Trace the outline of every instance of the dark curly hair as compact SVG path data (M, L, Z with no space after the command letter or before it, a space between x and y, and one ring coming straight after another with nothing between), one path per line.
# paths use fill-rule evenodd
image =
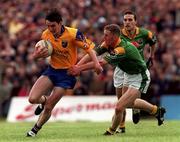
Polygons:
M58 23L62 22L62 18L61 13L57 10L59 9L54 8L50 10L49 10L46 15L46 18L45 19L51 22L57 22Z

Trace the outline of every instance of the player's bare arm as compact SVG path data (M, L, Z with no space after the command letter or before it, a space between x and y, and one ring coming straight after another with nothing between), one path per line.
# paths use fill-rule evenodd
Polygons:
M96 73L98 74L102 72L103 70L103 69L99 63L99 62L95 53L91 48L88 53L89 54L91 58L94 63L94 68Z

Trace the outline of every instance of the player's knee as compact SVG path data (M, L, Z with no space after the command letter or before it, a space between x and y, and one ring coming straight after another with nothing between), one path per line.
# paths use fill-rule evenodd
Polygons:
M37 104L38 102L37 103L37 98L33 97L29 97L28 101L32 104Z

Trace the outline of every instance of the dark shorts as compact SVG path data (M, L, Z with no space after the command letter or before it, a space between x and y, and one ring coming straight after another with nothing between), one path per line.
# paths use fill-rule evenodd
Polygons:
M76 80L75 76L68 75L67 73L67 69L55 69L50 66L41 74L47 76L48 76L51 81L52 81L53 85L57 87L61 87L67 89L73 89L75 85L76 81Z

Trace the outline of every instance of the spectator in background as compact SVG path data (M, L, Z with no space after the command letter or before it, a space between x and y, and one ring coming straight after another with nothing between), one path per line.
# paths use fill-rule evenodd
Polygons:
M74 92L72 93L76 96L83 95L88 95L88 90L85 85L84 86L80 80L77 80L77 82L73 90Z
M115 88L113 82L114 84L113 79L113 70L112 66L107 66L107 69L105 70L107 70L105 74L105 79L104 80L105 84L104 85L104 89L102 90L104 90L103 94L106 95L113 95L117 92L115 92Z
M8 75L6 75L9 74L11 74L10 76L12 75L13 67L12 65L6 63L2 60L0 60L0 116L7 116L10 100L11 98L10 97L13 85L12 84L9 80ZM5 75L4 70L7 73L7 74L6 73Z
M92 95L90 96L94 95L98 95L98 96L103 94L104 85L105 85L104 79L104 75L103 74L97 75L94 73L93 74L92 79L89 85L89 95Z

